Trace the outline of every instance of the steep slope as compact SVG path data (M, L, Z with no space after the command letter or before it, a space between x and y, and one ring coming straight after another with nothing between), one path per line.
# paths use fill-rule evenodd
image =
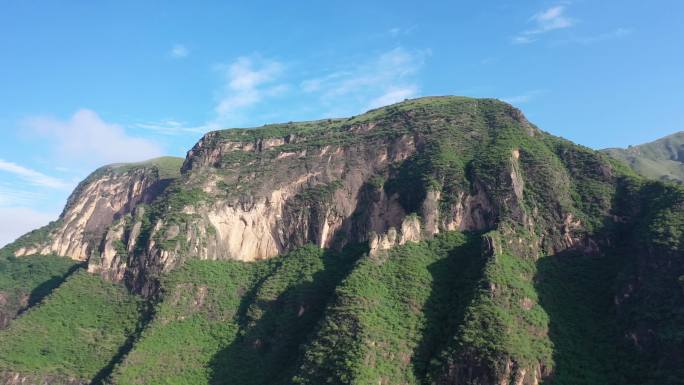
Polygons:
M106 368L127 340L136 330L141 301L118 285L103 281L99 277L80 271L69 278L38 306L31 309L0 334L0 383L21 384L88 384Z
M121 282L151 305L125 317L124 326L96 356L100 371L48 354L39 369L31 365L35 351L22 349L0 356L0 371L16 378L42 378L53 373L111 383L384 384L681 384L684 334L684 188L668 183L643 181L625 165L603 154L540 131L514 107L496 100L453 97L433 97L407 101L347 119L271 125L255 129L234 129L207 133L187 155L179 175L163 188L117 189L137 192L115 212L66 223L25 237L4 250L17 255L50 249L63 234L77 234L63 251L76 260L84 255L94 283ZM69 280L0 335L8 347L26 340L25 332L38 329L42 323L28 315L55 310L52 298L73 280ZM105 190L78 190L70 201L109 201ZM70 347L76 342L91 350L93 341L57 332L52 343ZM125 171L130 185L152 171ZM82 232L91 220L100 224L94 237ZM78 218L83 212L69 203L65 211ZM96 332L108 336L106 323L97 322ZM125 300L122 306L130 310L137 299ZM110 319L107 306L102 306L102 319ZM99 185L98 176L81 186ZM115 179L106 171L101 180Z
M40 301L83 264L62 257L37 255L20 258L11 258L7 260L0 260L0 329L6 328L15 317Z
M164 190L169 183L178 176L181 162L180 158L163 157L140 163L107 165L95 171L79 184L69 198L63 211L58 219L47 226L21 237L16 241L0 250L3 255L11 254L18 256L37 254L66 256L79 261L86 261L93 253L97 253L102 237L112 222L132 212L137 204L151 201Z
M639 174L651 179L677 181L684 183L684 132L679 132L649 143L633 146L626 149L616 148L609 148L602 151L612 156L625 162Z

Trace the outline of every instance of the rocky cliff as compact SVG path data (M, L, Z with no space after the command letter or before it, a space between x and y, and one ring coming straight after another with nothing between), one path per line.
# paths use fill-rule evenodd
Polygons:
M446 230L477 231L494 228L503 212L526 226L535 226L534 212L524 213L522 200L525 184L521 175L520 148L510 148L493 175L466 175L465 164L475 157L481 142L494 140L502 127L511 127L517 135L533 138L542 134L517 110L494 101L448 100L435 99L434 106L423 102L372 112L355 118L269 126L259 129L218 131L207 134L189 151L182 168L182 175L151 207L143 208L132 218L122 218L109 229L98 256L90 261L90 270L115 279L125 279L131 287L146 293L153 290L154 277L169 271L187 258L215 260L226 259L253 261L272 257L309 243L325 248L339 248L348 243L372 241L374 250L425 238ZM575 237L583 226L568 212L560 213L559 222L567 222L549 229L553 233L562 233L562 239L548 238L550 247L561 248L573 247L582 240ZM486 185L484 178L494 179L496 185ZM457 131L456 126L477 128ZM448 154L456 159L438 159ZM126 245L125 250L117 249L115 245ZM452 165L438 162L462 162Z

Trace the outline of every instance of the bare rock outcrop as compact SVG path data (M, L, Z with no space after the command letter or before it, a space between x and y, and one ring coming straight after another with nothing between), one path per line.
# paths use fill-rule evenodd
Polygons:
M47 242L20 248L14 252L16 256L36 254L52 254L69 257L81 261L87 261L93 252L97 252L103 237L108 231L108 227L116 220L131 212L138 204L152 201L167 183L159 177L158 171L153 168L143 167L124 170L115 165L104 167L95 172L80 184L68 199L65 209L50 230Z

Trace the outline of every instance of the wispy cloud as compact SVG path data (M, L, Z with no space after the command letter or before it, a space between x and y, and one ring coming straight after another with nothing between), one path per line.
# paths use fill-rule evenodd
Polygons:
M194 126L186 123L171 119L164 120L138 123L133 124L134 127L152 131L159 134L166 135L175 135L193 133L203 133L211 129L206 125L200 125Z
M6 182L1 184L0 185L0 207L29 206L39 201L44 201L50 194L46 194L40 191L35 191L35 188L30 188L33 186L17 186L17 184ZM54 189L50 189L49 193L54 193Z
M419 91L415 85L408 85L408 86L392 88L388 89L385 93L374 99L368 104L368 108L375 108L399 102L408 98L415 97Z
M171 57L178 59L184 58L188 56L190 53L189 49L184 45L182 44L177 44L172 47L172 48L170 52Z
M547 92L545 90L532 90L526 92L522 94L502 98L502 100L510 104L519 105L527 103L541 95Z
M130 136L121 126L103 121L96 112L86 109L82 109L75 112L70 119L64 120L48 117L34 117L25 119L25 124L37 134L46 138L51 144L53 153L60 161L83 167L89 168L109 163L139 161L163 155L162 149L152 141L142 138Z
M633 29L624 28L620 27L608 32L607 32L592 36L576 37L571 38L555 42L556 45L573 44L589 45L606 41L611 40L623 38L628 36L633 33Z
M300 84L300 88L305 92L315 93L319 96L320 102L324 107L333 108L337 111L344 112L344 107L350 103L361 104L361 108L373 108L403 100L403 99L417 96L419 89L415 76L421 68L430 51L408 51L400 47L384 52L365 62L350 64L339 70L325 75L305 80Z
M63 189L72 187L72 184L64 181L58 178L52 177L32 169L7 161L0 159L0 171L8 172L17 176L33 185L40 187L45 187L55 189Z
M392 37L398 37L404 35L409 35L413 33L416 29L417 27L418 26L414 25L409 27L404 28L400 27L395 27L391 28L386 32Z
M528 44L537 40L539 36L548 32L556 30L565 29L573 26L576 22L576 20L565 15L566 7L565 5L555 5L555 6L548 8L533 15L528 21L529 23L533 23L534 27L523 31L513 37L512 42L515 44Z
M285 84L276 82L283 71L283 64L278 61L259 57L260 56L241 56L228 65L221 65L216 68L222 73L224 84L218 96L218 102L215 108L216 119L208 125L213 126L219 126L229 124L238 124L245 119L244 113L253 106L267 98L282 95L289 87Z
M13 241L20 236L32 230L47 224L52 220L57 219L58 212L42 212L26 207L0 207L0 247L1 247Z
M419 85L416 78L430 50L411 51L398 47L372 56L362 61L350 58L339 61L335 68L319 73L315 76L297 80L297 69L280 61L258 55L241 56L226 64L217 65L214 69L221 77L221 86L217 92L213 118L203 124L188 124L176 119L168 119L136 123L132 126L165 135L174 135L192 133L201 133L212 130L258 124L254 118L283 120L293 117L292 110L311 117L322 117L352 115L366 110L401 101L419 95ZM274 101L284 101L286 96L287 111Z

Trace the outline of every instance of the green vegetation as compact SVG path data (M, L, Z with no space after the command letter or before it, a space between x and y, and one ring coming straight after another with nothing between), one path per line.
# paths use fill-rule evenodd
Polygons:
M32 231L20 237L12 243L9 244L0 249L0 259L6 259L13 258L16 251L22 248L34 246L43 244L50 240L50 233L60 224L59 220L51 222L47 225Z
M342 253L326 252L315 246L306 246L282 257L255 263L247 263L232 261L211 262L205 261L190 261L163 280L164 298L157 308L155 318L145 331L134 349L114 372L113 382L124 384L177 384L228 383L255 384L278 383L288 379L295 367L299 346L319 319L336 286L357 259L360 250L349 248Z
M372 379L418 383L426 378L431 359L441 351L448 336L454 333L472 296L484 263L479 252L479 236L451 232L432 241L406 245L378 258L365 256L357 263L362 248L348 248L341 253L327 252L313 246L306 246L282 257L258 263L190 261L163 280L164 295L151 322L132 351L114 371L112 382L123 384L232 384L266 384L321 383L337 378L342 382L366 383ZM353 321L358 329L351 335L345 334L344 326Z
M342 183L339 181L332 181L334 182L314 186L305 189L294 198L300 200L305 204L313 204L319 202L326 202L330 200L335 191L342 187Z
M60 287L55 290L38 306L31 309L13 323L8 329L0 332L0 369L29 374L36 377L43 376L52 376L90 380L106 367L137 327L141 301L136 297L127 293L123 287L103 281L98 277L84 272L78 272L69 277Z
M124 173L143 168L153 168L157 170L160 179L174 179L180 177L180 169L184 160L183 158L166 156L162 157L156 158L141 162L133 163L117 164L106 166L118 173Z
M633 349L636 344L640 345L638 357L631 363L639 383L650 384L676 383L684 377L684 370L679 353L684 350L684 294L679 279L684 273L684 260L682 250L684 243L684 189L681 185L635 180L627 180L622 186L616 204L617 208L628 215L628 219L620 228L621 243L623 247L617 251L623 256L625 264L617 279L617 287L622 289L616 297L621 304L617 319L620 328L633 336L633 340L624 342L628 349ZM643 330L646 324L650 330L647 335ZM633 286L640 289L633 291Z
M327 310L318 330L304 348L304 361L293 382L301 384L339 383L421 383L426 380L430 363L442 350L446 341L456 330L463 320L465 308L471 300L484 263L479 251L479 236L448 232L431 241L397 247L384 255L364 258L336 290L336 300Z
M680 183L684 183L684 132L679 132L649 143L628 147L627 149L613 148L602 150L607 154L625 162L637 173L647 178L666 181L672 181Z
M19 313L38 303L53 290L57 287L71 274L82 265L70 259L56 256L44 256L36 255L17 258L11 256L6 260L0 260L0 294L4 300L0 304L0 328L6 327L13 318Z
M535 285L541 306L549 315L549 338L553 345L554 385L589 384L620 384L633 383L628 380L633 371L630 360L625 351L620 349L620 334L617 323L613 289L616 282L617 273L620 269L620 258L613 256L588 256L568 254L543 257L538 261Z
M644 180L621 161L540 131L511 106L492 99L447 97L410 100L350 118L270 125L261 128L225 130L206 135L201 150L211 154L209 167L191 167L179 177L180 160L164 158L138 164L109 166L96 172L126 172L152 166L168 184L157 198L120 220L126 234L140 221L141 230L134 252L129 256L131 287L151 289L152 295L143 301L120 287L83 272L72 273L77 265L40 256L20 261L11 256L17 248L49 240L50 226L34 231L1 251L0 292L19 298L29 292L44 299L16 319L8 330L0 333L0 370L78 378L115 384L367 384L502 383L559 385L602 384L675 384L684 379L684 258L684 188L674 183ZM282 188L287 198L272 231L280 237L278 247L321 239L322 228L343 192L357 199L354 213L343 221L333 247L348 244L344 250L325 250L310 244L271 259L252 262L196 260L195 244L212 246L217 230L205 220L212 205L228 204L248 210L263 200L270 211L272 191ZM371 254L365 246L352 243L365 238L365 232L405 214L422 220L436 216L440 232L434 238ZM680 158L679 143L671 138L663 146L640 148L638 156ZM176 269L162 272L155 258L175 258ZM112 243L119 254L128 254L124 240ZM241 142L254 151L224 151L241 145L224 141ZM148 254L149 241L168 253ZM293 181L305 182L297 191L287 190ZM449 232L463 227L477 232Z

